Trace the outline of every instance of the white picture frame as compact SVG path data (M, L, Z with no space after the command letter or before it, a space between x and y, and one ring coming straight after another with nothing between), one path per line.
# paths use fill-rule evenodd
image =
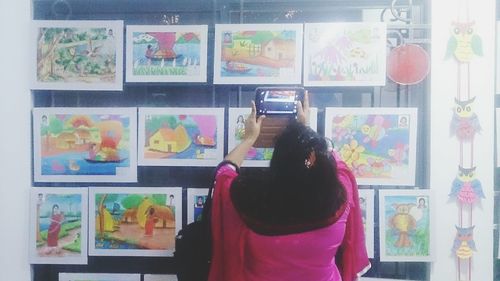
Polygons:
M123 91L123 21L75 21L66 21L34 20L32 24L32 79L31 88L39 90L80 90L103 91ZM57 35L60 43L53 46L43 47L49 50L60 50L65 51L63 47L67 47L67 54L64 58L66 65L56 65L55 61L49 67L47 60L51 57L46 57L39 60L38 55L43 55L43 50L39 50L41 37L48 35L39 31L43 28L66 29L81 29L85 32L94 29L103 29L107 30L105 34L94 35L95 41L90 38L81 40L80 42L89 42L88 44L72 42L78 38L76 34L64 31ZM39 78L39 72L46 72L45 68L50 68L49 74L43 73L43 78ZM63 77L69 72L73 73L73 76ZM69 42L61 43L61 39ZM61 77L62 81L55 81ZM102 78L96 79L101 74ZM81 78L82 73L86 75Z
M194 222L197 216L200 215L202 211L208 195L209 188L188 188L187 191L187 224ZM197 200L199 200L199 197L202 197L203 203L202 205L197 204Z
M303 24L215 24L215 31L214 76L214 84L300 84L302 72L302 44ZM250 32L268 32L272 39L257 43L252 43L255 35L246 35ZM231 60L228 60L223 63L223 47L226 52L231 52ZM238 40L233 38L238 36ZM257 55L262 53L262 57ZM243 62L253 62L252 64ZM266 69L262 65L267 65ZM248 45L248 49L244 46ZM260 38L259 41L264 39Z
M304 39L304 86L384 86L386 81L386 24L378 22L338 22L336 23L306 23Z
M207 82L207 43L208 25L127 25L126 30L126 82ZM162 34L168 33L174 33L174 38L175 42L171 48L176 56L174 59L169 58L159 59L160 55L155 56L152 50L151 52L152 57L142 58L138 58L139 51L142 50L141 54L147 53L147 45L154 45L159 48L154 52L163 54L165 50L159 49L161 44L169 45L168 38L163 38ZM178 70L187 74L154 74L160 72L177 72ZM195 42L198 44L186 42L185 35L189 35L190 42ZM158 34L157 38L150 34ZM182 37L182 43L178 42ZM141 33L136 36L134 33ZM143 72L146 74L137 74Z
M34 182L137 182L137 108L70 108L55 107L51 108L33 108L33 138Z
M427 189L404 190L398 189L396 190L379 190L379 201L380 261L401 262L430 262L434 260L435 237L434 234L434 219L433 212L434 204L431 191Z
M396 185L413 186L415 182L416 158L417 129L418 125L417 114L417 108L332 107L326 107L325 112L325 136L332 140L335 148L344 162L351 168L359 185Z
M75 187L67 188L32 187L30 191L30 213L29 244L30 264L87 264L88 204L88 189ZM42 215L42 213L48 214L51 208L52 212L51 217ZM58 214L54 214L54 209L57 205ZM38 243L44 245L39 247ZM63 237L60 235L66 233ZM80 227L77 226L79 221ZM78 255L78 247L80 251Z
M83 281L81 280L90 281L141 281L141 274L128 274L106 273L59 273L59 281Z
M176 281L178 280L176 275L172 274L164 275L159 275L145 274L144 277L144 281Z
M139 165L144 166L200 166L215 167L223 160L224 146L224 108L139 108ZM176 124L170 124L166 121L162 123L161 127L156 123L154 118L163 118L170 120ZM197 141L200 137L207 141L205 145ZM148 131L150 135L147 142L146 137ZM177 128L169 128L169 126L174 126ZM181 117L186 119L181 120Z
M235 148L241 141L237 137L242 137L241 132L242 128L244 131L244 121L251 111L251 108L229 108L228 125L228 152ZM241 167L269 167L270 163L270 158L272 154L273 148L260 148L252 147L249 153L246 157ZM318 108L314 107L310 108L309 125L313 130L317 131L317 122ZM243 117L243 122L239 117Z
M182 226L182 188L178 187L156 187L152 188L144 187L91 187L89 190L89 225L93 226L89 228L89 256L157 256L172 257L175 249L175 237ZM112 217L109 208L106 204L112 204L106 201L102 202L107 211L103 211L103 238L97 238L97 222L98 210L96 198L102 200L104 194L111 195L119 199L132 198L136 198L140 196L142 200L134 212L133 208L126 208L123 201L113 201L113 213L117 203L120 210L125 209L121 215L118 222ZM146 216L152 207L156 210L154 215L157 220L153 221L151 233L148 233L147 227L148 221ZM155 203L153 195L161 195L165 196L165 206L159 203ZM131 240L143 248L150 247L152 249L136 249L128 248L127 244L132 244ZM113 243L121 245L110 249L107 245ZM118 223L121 228L118 232L114 226ZM135 237L124 237L128 233L132 233ZM130 231L121 233L121 229L126 228ZM112 218L112 223L108 222L109 218ZM151 245L158 245L156 249ZM126 245L120 248L122 243ZM138 200L136 199L126 199L129 200ZM159 200L163 200L161 196ZM144 223L144 227L140 226Z
M368 255L369 258L374 258L374 227L375 229L374 218L375 209L374 200L375 200L374 195L374 189L359 189L360 206L362 214L362 218L365 230L365 242ZM364 199L364 204L362 203L362 199Z

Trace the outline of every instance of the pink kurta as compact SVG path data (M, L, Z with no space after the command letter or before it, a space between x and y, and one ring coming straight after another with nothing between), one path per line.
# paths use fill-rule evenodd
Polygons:
M346 189L349 202L342 214L336 222L326 227L310 231L295 234L272 236L259 235L247 227L235 209L230 197L230 186L237 173L231 165L225 165L219 168L216 177L216 184L213 198L212 217L213 253L209 281L237 281L241 280L250 281L304 280L309 281L354 281L361 272L369 268L370 264L366 252L363 229L361 221L357 188L354 178L343 162L337 161L337 166L339 179ZM340 247L343 253L337 253ZM336 264L340 264L340 271Z

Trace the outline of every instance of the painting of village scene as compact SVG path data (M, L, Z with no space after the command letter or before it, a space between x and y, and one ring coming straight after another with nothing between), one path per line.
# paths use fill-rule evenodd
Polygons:
M230 151L240 143L243 139L245 131L245 127L244 124L251 111L251 108L229 108L228 141L228 150ZM252 147L247 154L242 165L244 167L268 167L274 150L272 147ZM317 128L317 108L310 108L309 126L315 131Z
M123 90L123 75L122 71L123 63L122 53L123 45L123 21L34 21L36 41L34 45L36 49L34 66L35 74L33 85L33 89L82 90Z
M375 210L374 203L374 189L359 189L359 203L361 210L363 226L364 226L365 242L369 258L374 258L374 214Z
M302 24L239 24L237 25L216 25L214 69L214 84L296 84L301 83L302 63Z
M87 264L87 188L43 188L32 188L31 193L31 216L32 220L30 230L30 263L55 264Z
M206 82L207 58L207 35L208 29L207 25L193 26L129 26L127 28L127 77L126 75L127 82Z
M139 108L139 165L176 166L215 166L222 160L223 154L223 150L224 108Z
M129 182L137 182L136 159L136 108L35 108L33 112L34 124L34 139L35 181L86 182L104 182L108 181Z
M175 236L182 226L182 188L91 188L90 217L90 240L89 247L90 255L137 256L171 256L175 247Z
M335 148L343 160L352 170L359 185L414 185L415 179L417 112L417 108L326 108L325 119L325 136L332 140Z
M385 85L386 77L386 27L384 23L313 23L305 25L304 54L304 85L309 86L378 86Z
M432 256L431 233L431 212L432 205L430 201L430 195L429 190L379 190L380 222L380 257L381 261L431 261Z
M59 281L141 281L141 274L127 274L105 273L59 273Z

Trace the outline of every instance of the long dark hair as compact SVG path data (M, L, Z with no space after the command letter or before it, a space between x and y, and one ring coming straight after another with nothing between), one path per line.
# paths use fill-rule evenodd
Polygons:
M265 224L277 225L308 224L312 222L322 221L332 217L343 205L346 200L346 193L338 179L335 162L329 150L328 141L309 128L293 120L276 140L275 147L271 161L270 169L257 174L250 175L242 174L235 179L231 188L231 196L235 206L242 216L251 220L256 220ZM314 163L306 163L312 153L316 156Z

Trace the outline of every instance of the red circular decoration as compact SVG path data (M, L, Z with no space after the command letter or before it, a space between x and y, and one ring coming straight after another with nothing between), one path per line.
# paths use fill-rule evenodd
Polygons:
M406 85L411 85L419 83L428 75L430 68L429 57L426 51L420 46L413 44L404 44L391 50L387 60L387 76L393 81L399 84Z

